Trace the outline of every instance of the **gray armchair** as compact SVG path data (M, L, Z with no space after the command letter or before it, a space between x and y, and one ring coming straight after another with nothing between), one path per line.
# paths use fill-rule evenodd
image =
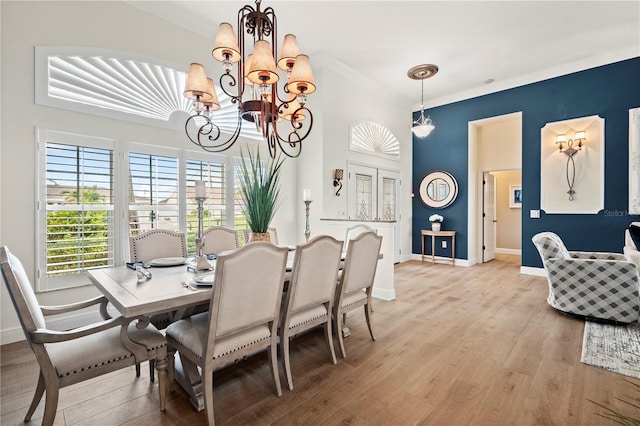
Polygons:
M621 323L630 323L638 320L640 311L639 278L638 269L635 264L627 261L623 254L590 252L568 251L559 236L552 232L543 232L535 235L532 240L540 255L547 274L549 289L548 304L559 311L591 320Z

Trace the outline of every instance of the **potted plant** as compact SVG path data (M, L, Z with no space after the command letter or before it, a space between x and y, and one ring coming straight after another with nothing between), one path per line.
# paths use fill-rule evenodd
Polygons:
M241 150L240 175L241 194L244 202L244 213L248 225L252 232L252 241L270 241L268 230L270 224L279 206L280 184L279 180L281 167L285 159L280 156L265 161L261 160L259 149L257 147L254 154L251 149L247 149L247 157Z
M436 214L434 214L429 217L429 221L431 222L431 226L433 231L440 231L441 227L441 223L442 223L444 219L442 215Z

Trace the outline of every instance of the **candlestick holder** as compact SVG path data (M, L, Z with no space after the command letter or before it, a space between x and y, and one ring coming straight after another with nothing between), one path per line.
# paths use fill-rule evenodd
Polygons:
M196 247L195 268L196 272L211 270L212 268L211 264L207 261L206 257L203 252L205 239L203 236L203 212L204 208L203 205L206 197L195 197L198 204L197 210L198 212L198 228L196 236Z
M306 217L305 232L305 238L308 243L310 236L310 234L309 215L310 205L312 201L311 200L307 201L306 200L304 201L305 205L305 213Z

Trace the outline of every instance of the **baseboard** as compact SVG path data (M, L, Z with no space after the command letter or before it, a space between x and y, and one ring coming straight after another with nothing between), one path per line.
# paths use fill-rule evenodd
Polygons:
M385 300L386 301L390 301L395 300L396 296L395 294L395 290L384 290L373 287L372 293L372 297L379 299Z
M52 330L63 331L102 321L102 319L98 313L94 312L90 312L62 318L55 319L47 321L47 327ZM8 344L25 340L25 336L21 327L13 327L15 328L4 329L0 331L0 345Z
M534 267L521 266L520 271L521 274L529 275L540 276L546 277L547 276L546 272L544 268Z
M455 258L455 266L460 266L467 267L473 265L466 259L461 259ZM435 256L436 263L441 264L451 263L451 258L447 257ZM422 261L422 254L411 254L411 260ZM425 264L431 264L430 257L432 256L428 256L430 260L427 260L427 256L425 254Z
M498 248L497 248L495 248L494 251L495 253L502 254L517 255L521 256L522 251L519 249Z

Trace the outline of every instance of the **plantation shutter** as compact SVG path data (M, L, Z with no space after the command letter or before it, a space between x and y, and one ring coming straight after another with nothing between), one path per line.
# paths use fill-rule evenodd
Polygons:
M52 142L51 139L56 139L54 132L49 132L45 138L43 155L44 171L40 179L41 191L39 206L39 215L44 232L44 252L39 263L38 286L39 290L47 290L89 284L88 280L84 278L84 272L91 269L114 266L114 157L113 150L93 147ZM58 139L64 139L64 134L58 134ZM82 279L71 278L82 274ZM68 139L77 139L69 135Z
M189 255L195 255L195 237L198 227L198 220L197 203L194 198L195 194L195 182L200 180L205 182L207 199L204 201L203 224L203 231L214 226L225 226L230 227L227 220L226 183L226 166L224 162L192 160L186 160L186 179L187 235Z
M129 236L137 235L151 229L166 229L178 231L179 227L178 171L178 160L174 157L156 155L141 153L129 152L129 188L128 192L129 218Z

